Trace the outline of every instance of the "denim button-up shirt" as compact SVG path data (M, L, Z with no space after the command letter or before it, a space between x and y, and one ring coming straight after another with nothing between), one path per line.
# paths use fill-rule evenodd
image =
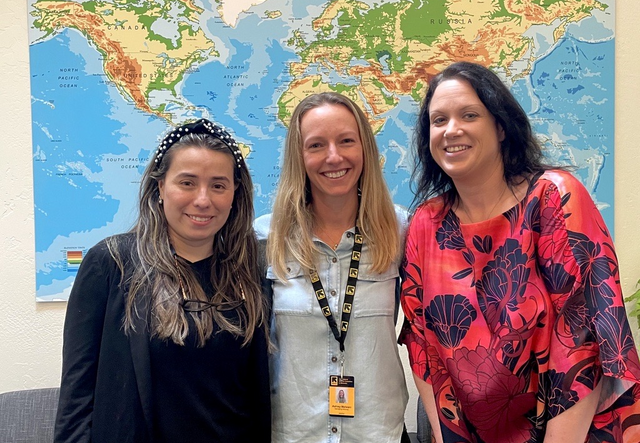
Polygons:
M408 394L397 347L394 316L399 263L395 263L385 272L379 274L371 271L371 260L366 242L362 251L357 287L344 352L344 374L355 377L355 418L329 417L328 392L329 376L340 374L341 352L316 299L308 273L298 262L287 261L287 284L278 281L269 266L267 274L273 285L273 311L271 325L271 337L278 351L271 356L272 416L272 442L292 442L301 443L400 442ZM339 325L353 242L354 228L344 233L338 247L335 251L318 239L314 239L322 254L315 263L333 313ZM264 239L269 232L270 214L257 219L255 225L258 237ZM406 218L401 210L399 216L403 232L406 225Z

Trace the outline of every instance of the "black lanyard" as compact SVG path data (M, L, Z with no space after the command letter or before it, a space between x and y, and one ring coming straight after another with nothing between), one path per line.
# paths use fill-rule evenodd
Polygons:
M347 334L354 296L355 296L361 252L363 243L363 238L356 225L355 229L354 242L351 257L348 278L345 290L345 296L342 309L341 324L339 331L330 307L326 298L326 294L316 269L310 269L310 277L316 297L321 308L323 314L327 320L335 338L340 343L340 351L344 352L344 344Z

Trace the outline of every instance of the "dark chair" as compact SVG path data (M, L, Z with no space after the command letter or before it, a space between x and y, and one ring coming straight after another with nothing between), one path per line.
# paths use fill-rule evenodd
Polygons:
M59 388L43 388L8 392L0 394L0 442L7 443L49 443L53 442L54 427L59 395Z

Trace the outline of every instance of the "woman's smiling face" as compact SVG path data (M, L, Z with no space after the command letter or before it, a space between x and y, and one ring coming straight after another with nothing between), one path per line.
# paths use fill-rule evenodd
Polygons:
M355 117L347 107L340 105L327 104L309 110L303 116L300 123L300 128L303 146L302 151L306 173L311 185L311 192L313 199L340 198L357 193L358 182L362 173L364 161L364 155L358 127Z
M502 128L484 105L473 88L467 81L458 79L449 79L437 86L429 105L430 137L430 151L434 160L455 183L463 181L483 183L485 178L494 173L498 169L503 170L503 163L500 146L505 136Z
M201 147L187 146L172 152L171 163L164 178L159 181L159 191L168 226L170 240L177 253L184 256L195 250L201 250L210 246L212 253L214 236L227 221L233 201L235 189L234 176L234 162L231 155Z

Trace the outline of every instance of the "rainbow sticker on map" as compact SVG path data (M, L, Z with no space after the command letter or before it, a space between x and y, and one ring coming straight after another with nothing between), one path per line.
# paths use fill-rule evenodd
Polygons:
M83 250L66 250L66 266L68 272L75 272L78 270L83 258Z

